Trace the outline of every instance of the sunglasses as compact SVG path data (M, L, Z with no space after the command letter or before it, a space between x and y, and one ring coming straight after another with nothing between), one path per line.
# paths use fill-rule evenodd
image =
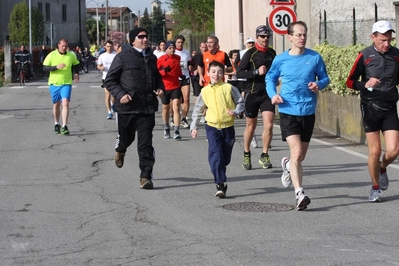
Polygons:
M148 39L148 35L137 35L136 38L141 40L145 38Z
M259 35L257 36L262 38L263 39L268 38L271 36L269 35Z

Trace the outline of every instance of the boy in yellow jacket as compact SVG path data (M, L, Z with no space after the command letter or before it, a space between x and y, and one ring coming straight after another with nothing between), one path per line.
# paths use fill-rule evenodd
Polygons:
M244 103L238 89L230 84L223 81L224 73L224 65L216 61L212 61L209 65L208 75L210 76L210 84L203 88L198 98L192 114L192 122L190 128L192 137L196 139L197 133L197 121L205 108L207 108L206 117L207 124L205 126L206 133L208 141L208 159L217 189L215 196L221 198L226 196L227 187L226 166L230 163L233 146L235 142L235 137L234 120L237 115L244 111Z

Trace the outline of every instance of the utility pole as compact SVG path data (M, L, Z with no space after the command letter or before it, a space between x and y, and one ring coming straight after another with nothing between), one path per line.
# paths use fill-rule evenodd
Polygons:
M100 43L99 42L99 21L98 8L98 4L96 4L96 18L97 34L97 47Z
M109 40L108 39L108 0L106 0L105 15L105 41Z

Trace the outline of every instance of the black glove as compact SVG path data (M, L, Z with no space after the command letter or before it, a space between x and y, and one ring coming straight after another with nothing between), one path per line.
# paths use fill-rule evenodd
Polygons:
M171 68L168 66L166 67L165 67L162 69L166 72L164 73L167 73L171 71Z

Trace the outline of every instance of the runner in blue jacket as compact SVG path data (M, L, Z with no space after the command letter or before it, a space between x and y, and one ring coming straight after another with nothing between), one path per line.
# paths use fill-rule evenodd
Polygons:
M274 105L279 105L280 123L282 137L283 141L287 141L290 148L290 157L284 157L282 160L282 166L283 170L282 179L283 186L288 187L293 183L295 190L297 210L305 210L310 203L310 198L304 193L302 185L303 170L301 163L304 159L306 155L314 126L317 97L318 91L324 89L330 82L323 59L317 52L306 48L307 27L304 22L300 21L289 24L288 29L288 38L291 43L291 49L275 57L271 67L266 76L266 90ZM278 94L276 86L279 84L279 78L281 78L282 83L280 92Z

